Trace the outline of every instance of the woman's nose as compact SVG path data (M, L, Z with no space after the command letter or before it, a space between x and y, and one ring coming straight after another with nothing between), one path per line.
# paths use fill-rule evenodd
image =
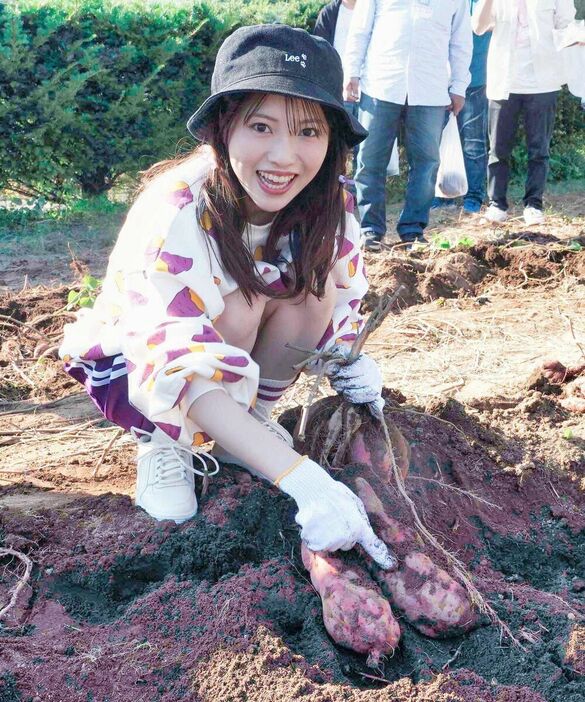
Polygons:
M295 138L291 135L288 134L277 137L272 143L269 155L269 159L274 165L283 168L290 166L295 163L296 159Z

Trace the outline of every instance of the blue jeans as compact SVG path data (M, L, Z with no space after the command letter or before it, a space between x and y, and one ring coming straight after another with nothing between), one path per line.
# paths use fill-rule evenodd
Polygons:
M344 101L344 107L347 113L354 117L358 120L359 110L359 102L354 102ZM356 175L357 161L358 146L355 146L352 151L352 178L355 180Z
M373 232L376 237L381 239L386 231L385 185L387 167L394 142L398 134L401 116L405 113L406 150L409 168L404 207L401 213L397 227L398 234L403 241L412 241L421 236L428 223L430 206L432 202L439 163L439 144L444 122L445 108L440 106L417 106L401 105L376 99L362 93L360 102L359 121L369 132L368 137L361 143L358 154L356 180L357 199L362 231Z
M465 106L458 116L458 122L462 143L466 173L468 182L468 191L464 198L464 204L468 203L481 205L485 199L486 195L487 165L488 155L487 143L488 125L488 103L485 86L471 87L466 92Z
M465 167L468 184L468 191L463 199L464 205L474 205L481 206L485 199L486 195L487 165L488 157L487 141L488 133L488 103L485 86L467 88L464 107L457 117L459 130L461 138ZM436 198L433 204L448 203L454 201L442 198Z

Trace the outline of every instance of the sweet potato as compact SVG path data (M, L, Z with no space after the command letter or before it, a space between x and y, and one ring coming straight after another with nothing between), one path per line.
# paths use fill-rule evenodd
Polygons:
M368 665L376 666L381 655L393 652L399 641L401 632L398 623L394 617L390 605L380 592L378 587L369 577L365 571L356 566L345 564L341 559L322 552L313 552L303 545L302 550L303 563L309 572L313 585L321 597L325 628L336 643L359 653L368 654Z
M365 465L384 482L393 482L389 450L384 432L379 422L366 407L345 403L340 396L330 396L316 402L311 408L305 439L295 445L298 450L311 456L316 460L337 469L350 462ZM385 420L396 462L404 478L408 473L410 458L410 446L390 416L386 413ZM293 413L284 414L279 421L294 423Z
M461 634L473 628L479 621L465 589L445 571L438 566L425 554L417 550L420 546L420 540L413 530L403 526L387 515L382 502L368 482L359 476L354 481L356 491L363 502L374 529L382 540L393 547L399 558L399 568L391 572L376 569L375 576L393 606L404 614L405 619L422 633L430 637L437 638Z
M377 576L378 580L394 606L402 612L407 620L418 630L425 635L434 638L440 638L462 634L474 628L478 622L477 614L473 609L467 593L464 588L445 571L436 565L428 556L420 552L412 552L406 556L398 570L391 572L378 571Z
M353 437L349 445L348 456L352 462L368 465L380 478L389 482L393 481L392 474L390 450L394 452L394 458L403 478L408 476L411 451L410 446L392 420L386 417L386 423L393 448L388 447L384 434L378 421L372 417L367 417Z
M354 484L356 493L362 501L378 536L387 544L398 548L399 554L405 547L411 549L416 545L422 545L421 539L414 530L402 525L396 520L389 516L385 510L382 502L368 481L361 477L355 477Z

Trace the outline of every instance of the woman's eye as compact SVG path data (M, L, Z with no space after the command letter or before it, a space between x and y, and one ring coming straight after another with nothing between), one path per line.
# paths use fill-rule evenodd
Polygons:
M268 133L269 131L269 127L267 124L263 123L254 123L250 125L253 130L258 132L261 133Z
M315 137L319 136L319 132L317 128L313 127L306 127L301 130L301 135L307 137Z

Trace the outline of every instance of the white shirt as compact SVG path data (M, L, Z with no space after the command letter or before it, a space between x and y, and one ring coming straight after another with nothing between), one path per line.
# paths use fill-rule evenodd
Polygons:
M488 56L487 77L487 97L492 100L507 100L511 92L535 92L542 93L558 91L566 80L562 56L555 46L555 40L562 45L562 36L574 22L576 12L573 0L526 0L528 31L536 87L536 91L521 82L522 70L517 68L518 61L523 62L522 51L518 57L517 45L518 27L518 6L516 1L506 0L480 0L475 7L472 19L473 29L478 35L493 30Z
M360 77L360 89L372 97L393 103L414 105L443 106L450 104L449 92L463 96L470 81L469 67L472 55L472 37L468 0L359 0L355 10L344 56L344 69L346 77Z
M339 8L334 37L334 47L338 54L343 57L344 52L353 14L353 10L341 4Z
M532 93L540 93L536 77L530 37L527 4L527 0L513 0L517 6L518 18L515 45L515 57L510 86L510 93L516 93L525 94Z

